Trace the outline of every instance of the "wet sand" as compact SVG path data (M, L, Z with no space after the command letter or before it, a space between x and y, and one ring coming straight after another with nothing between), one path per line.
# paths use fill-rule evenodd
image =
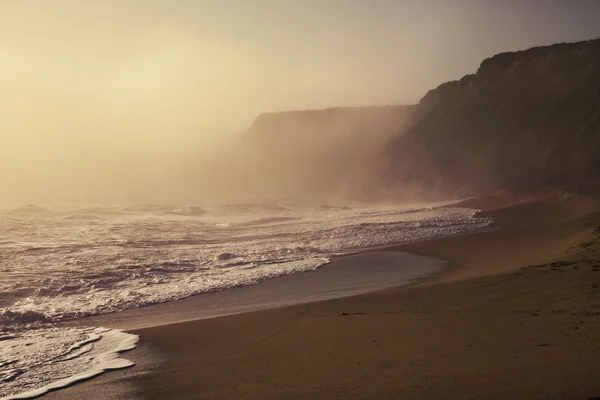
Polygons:
M494 217L498 229L398 246L387 251L406 251L447 259L452 266L437 276L416 285L355 296L208 319L165 325L134 331L143 337L139 348L124 356L139 363L134 369L106 374L98 379L52 394L47 398L73 398L222 399L455 399L583 399L600 396L600 250L600 209L597 197L567 194L540 197L502 195L465 202L465 206L483 209L482 215Z
M440 272L448 264L444 260L405 252L373 250L356 254L334 257L330 263L315 270L266 280L256 285L251 285L193 296L180 300L77 320L68 323L132 330L187 321L241 313L290 305L351 296L410 284L424 280L429 276Z

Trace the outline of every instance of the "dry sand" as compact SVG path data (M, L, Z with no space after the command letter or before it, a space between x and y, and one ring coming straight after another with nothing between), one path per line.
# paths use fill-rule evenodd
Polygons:
M388 251L402 250L448 259L452 266L441 274L418 285L344 298L223 317L166 325L136 331L143 337L140 348L126 355L139 363L129 372L110 373L89 383L51 394L50 399L92 397L170 399L583 399L600 396L600 202L593 196L562 194L542 198L504 195L469 201L463 205L483 209L482 215L493 216L499 229L398 246ZM165 362L156 362L153 356L164 357Z

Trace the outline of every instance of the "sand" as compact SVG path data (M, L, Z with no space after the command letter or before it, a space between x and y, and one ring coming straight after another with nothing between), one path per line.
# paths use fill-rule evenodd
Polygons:
M407 251L448 260L452 266L433 278L415 285L349 297L228 316L152 327L135 331L143 337L139 348L125 355L139 363L134 369L114 373L48 396L58 398L239 399L582 399L600 396L600 201L593 195L553 194L544 197L499 195L464 203L495 219L497 229L393 247L385 251Z
M251 285L199 295L155 305L106 314L70 322L76 325L83 322L89 326L103 326L113 328L131 330L186 321L247 312L290 305L350 296L396 287L420 281L448 266L446 262L440 259L406 252L375 250L365 252L333 258L333 262L314 271L268 279L257 285Z

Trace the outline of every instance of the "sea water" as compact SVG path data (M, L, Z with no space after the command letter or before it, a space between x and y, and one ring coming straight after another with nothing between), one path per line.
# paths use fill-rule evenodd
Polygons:
M118 357L119 353L134 347L138 337L121 331L90 327L67 327L59 322L184 298L192 295L259 283L266 279L314 270L328 263L331 257L375 246L426 239L459 233L489 225L489 219L474 218L475 210L452 207L443 204L406 206L338 207L309 202L279 201L213 206L189 206L183 207L151 205L124 207L62 207L44 208L30 205L0 212L0 398L26 398L97 375L105 370L130 366L131 362Z

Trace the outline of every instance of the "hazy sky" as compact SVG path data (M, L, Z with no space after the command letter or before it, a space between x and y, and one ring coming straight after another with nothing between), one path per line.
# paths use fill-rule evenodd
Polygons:
M110 182L112 172L127 170L130 163L165 172L156 165L191 156L214 140L215 135L247 127L258 113L266 111L340 106L414 103L438 84L475 72L482 59L499 52L564 41L572 41L600 37L600 1L552 0L522 1L280 0L52 0L0 0L0 188L0 197L18 189L33 193L55 183L48 177L63 176L62 186L72 186L91 179L90 173L99 174L97 166L104 163L102 179Z

